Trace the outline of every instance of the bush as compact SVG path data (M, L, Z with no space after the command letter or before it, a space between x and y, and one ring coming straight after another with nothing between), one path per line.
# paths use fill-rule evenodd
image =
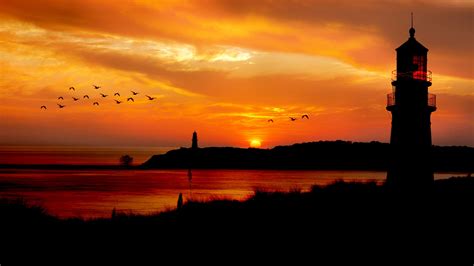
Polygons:
M123 167L128 167L132 165L133 161L133 157L132 157L128 155L124 155L120 157L120 165L125 166Z

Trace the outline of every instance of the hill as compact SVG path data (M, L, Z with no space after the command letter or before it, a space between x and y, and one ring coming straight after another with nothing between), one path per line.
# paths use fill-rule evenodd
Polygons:
M222 147L212 147L195 149L185 148L170 151L162 155L155 155L142 165L143 168L178 168L223 169L311 169L352 170L387 170L390 156L390 145L386 143L374 142L367 143L343 141L320 141L283 146L278 146L271 149L266 149ZM470 172L474 171L474 148L461 146L451 146L447 147L433 146L432 155L433 164L435 171L449 171Z

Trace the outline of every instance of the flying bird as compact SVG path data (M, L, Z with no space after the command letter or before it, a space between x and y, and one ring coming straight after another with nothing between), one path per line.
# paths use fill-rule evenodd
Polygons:
M305 114L304 116L303 114L301 118L304 119L304 118L309 119L309 116Z
M85 98L90 99L88 95L84 95L83 98Z
M71 98L75 101L78 101L80 99L78 98L73 97Z
M75 91L75 88L74 87L70 87L69 90L71 90Z
M297 119L298 118L289 117L291 121L296 121Z
M127 102L130 101L134 102L134 99L131 97L130 96L127 100Z
M45 109L46 111L47 107L43 105L43 106L40 107L40 109Z
M157 97L153 97L146 95L146 98L147 96L150 101L152 100L155 100L156 98Z
M109 96L108 95L101 93L100 94L101 96L105 98L105 97Z
M131 91L133 95L136 95L140 93L137 92Z
M64 108L65 106L66 105L57 104L59 108Z
M95 89L98 89L102 87L99 86L93 85Z
M99 103L98 102L94 102L93 105L95 105L99 106Z
M273 119L270 119L266 121L269 122L273 123L274 122Z
M118 92L113 95L115 96L120 96L120 94Z
M116 100L114 101L118 104L122 103L122 101Z
M63 100L65 99L61 96L57 98L59 99L57 100Z

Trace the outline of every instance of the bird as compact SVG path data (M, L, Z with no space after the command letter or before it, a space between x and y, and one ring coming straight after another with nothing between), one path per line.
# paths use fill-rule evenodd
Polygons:
M105 98L105 97L109 96L108 95L101 93L100 94L101 96Z
M113 95L115 96L120 96L120 92L119 94L118 92Z
M75 91L75 88L74 87L70 87L69 90L71 90Z
M59 99L57 100L63 100L65 99L61 96L57 98Z
M127 102L130 101L134 102L134 99L131 97L130 96L127 100Z
M140 93L137 92L131 91L133 95L136 95Z
M83 98L85 98L90 99L88 95L84 95Z
M274 122L273 119L270 119L266 121L269 122L273 123Z
M121 102L123 101L115 100L117 104L123 103Z
M65 106L66 105L57 104L59 108L64 108Z
M153 97L146 95L146 98L147 96L150 101L152 100L155 100L156 98L157 97Z
M298 119L291 117L289 117L291 121L296 121Z
M41 109L45 109L46 111L47 107L44 105L39 108Z
M93 105L95 105L99 106L99 103L98 102L94 102Z
M73 97L71 98L75 101L78 101L80 99L78 98Z
M303 114L301 118L304 119L304 118L309 119L309 116L305 114L304 116Z
M98 89L102 87L99 86L93 85L95 89Z

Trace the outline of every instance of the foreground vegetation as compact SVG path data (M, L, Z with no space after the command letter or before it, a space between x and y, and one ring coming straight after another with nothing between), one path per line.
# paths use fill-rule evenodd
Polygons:
M216 199L205 201L188 201L179 209L145 215L140 215L131 213L111 212L111 217L83 220L79 218L61 219L49 214L43 207L30 204L21 199L14 200L0 199L1 224L16 227L21 226L38 227L51 225L81 227L136 226L173 226L179 224L199 224L206 225L227 223L232 224L251 225L261 222L271 221L273 223L288 222L304 220L319 223L345 218L351 220L351 214L357 214L357 219L364 219L364 216L402 214L413 210L416 206L420 211L427 210L432 206L441 211L447 204L452 211L465 207L470 207L474 199L474 177L453 177L449 179L435 181L433 187L425 191L393 190L384 185L378 185L374 182L350 182L338 181L326 186L312 186L311 190L307 192L292 190L288 192L259 190L246 200L242 201L223 199Z
M247 241L247 245L257 248L261 245L310 246L319 244L336 249L343 247L360 248L361 243L382 250L387 243L401 243L400 249L412 248L416 250L421 243L439 246L447 244L451 246L469 242L472 234L472 220L474 196L474 177L456 177L445 180L435 181L433 187L425 191L397 191L375 183L356 183L336 182L327 186L313 186L309 192L294 191L284 192L258 191L245 201L219 199L187 202L179 209L146 215L115 213L108 218L86 220L78 219L59 219L49 214L39 206L32 206L21 200L0 200L0 233L3 244L7 242L9 250L20 246L20 251L42 248L48 250L73 247L102 249L119 248L149 248L164 243L184 247L191 242L193 248L207 249L196 242L213 240L213 246L225 247L231 243Z

